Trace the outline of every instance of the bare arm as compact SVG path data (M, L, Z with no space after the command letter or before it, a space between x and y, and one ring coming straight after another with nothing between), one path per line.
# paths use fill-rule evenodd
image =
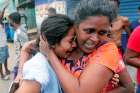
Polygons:
M23 80L20 86L15 93L40 93L40 89L41 87L39 83L35 81L27 80Z
M32 52L32 50L36 50L35 46L36 42L36 40L31 40L33 41L30 41L24 44L24 45L21 50L20 55L20 60L19 64L17 78L16 76L15 82L19 82L20 80L21 78L22 80L22 72L23 66L26 61L31 58Z
M112 90L113 91L107 92L110 93L134 93L134 87L130 76L128 72L127 73L127 69L124 69L123 72L122 71L119 75L119 79L121 84L122 85L117 88Z
M8 6L7 4L3 9L0 16L0 19L2 19L4 15L5 11L5 10Z
M75 77L70 73L66 70L65 69L59 61L56 56L53 52L50 52L48 58L49 56L50 62L50 63L52 66L57 75L59 80L60 80L62 87L65 93L100 93L104 87L108 82L112 76L113 75L112 71L105 67L105 66L99 64L93 63L95 64L91 64L85 68L83 72L80 77L81 78L77 78ZM105 73L107 74L104 74ZM104 78L105 77L107 78Z
M127 64L137 68L140 68L140 58L139 60L140 53L137 52L127 48L124 56L125 61Z
M134 88L132 80L126 68L119 74L120 76L120 82L123 87L124 85L124 89L125 88L127 93L134 93Z
M23 69L21 68L23 68L23 64L30 58L32 54L32 50L37 50L35 48L36 40L31 40L33 41L30 41L26 43L25 44L22 48L21 51L20 55L20 59L19 68Z

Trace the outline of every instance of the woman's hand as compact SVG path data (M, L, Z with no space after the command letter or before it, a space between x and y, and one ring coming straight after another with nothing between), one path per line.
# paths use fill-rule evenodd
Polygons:
M26 42L22 48L22 50L27 52L30 53L33 51L31 50L36 51L39 49L36 47L36 40L31 40L33 41Z
M50 48L48 43L47 40L44 40L41 35L40 37L39 48L40 52L46 56L48 56L49 52L50 52Z
M112 87L116 88L114 87L118 87L119 81L119 75L118 74L114 74L111 80L112 86Z
M22 72L18 71L18 73L14 81L15 83L19 83L19 85L20 85L23 79L23 77Z

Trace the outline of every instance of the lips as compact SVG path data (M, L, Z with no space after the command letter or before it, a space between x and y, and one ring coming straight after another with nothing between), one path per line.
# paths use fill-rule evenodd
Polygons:
M87 49L91 49L95 48L96 45L94 44L87 44L86 42L85 46Z

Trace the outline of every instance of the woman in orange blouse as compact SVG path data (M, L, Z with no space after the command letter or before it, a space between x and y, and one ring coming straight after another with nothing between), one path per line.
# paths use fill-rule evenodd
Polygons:
M82 0L77 8L77 11L75 17L76 25L75 30L77 38L78 48L73 52L72 53L70 57L63 61L63 65L61 64L55 54L52 50L46 49L48 50L45 54L49 57L50 61L49 61L53 68L56 73L57 76L60 81L62 87L64 91L64 93L99 93L103 92L104 93L108 92L110 89L107 84L109 84L112 77L114 73L117 73L121 72L120 77L121 83L122 84L127 87L127 89L121 88L117 88L109 92L111 93L124 93L129 92L127 93L132 93L134 92L131 84L131 80L128 74L129 73L125 73L124 67L120 61L120 56L118 50L118 49L114 43L105 41L102 38L102 36L107 35L110 29L110 25L112 21L117 15L117 11L116 7L113 3L108 0L101 0L100 2L97 0ZM44 42L41 38L40 45L42 45L46 42ZM66 70L65 67L69 69L69 71ZM74 75L70 74L73 73Z

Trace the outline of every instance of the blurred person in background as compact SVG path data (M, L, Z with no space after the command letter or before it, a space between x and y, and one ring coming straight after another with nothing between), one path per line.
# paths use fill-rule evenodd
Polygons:
M24 44L24 43L28 41L28 37L26 29L23 29L22 25L21 27L21 15L17 12L13 12L15 13L11 13L9 16L9 22L11 26L11 28L12 26L15 31L14 36L14 41L15 55L14 54L15 57L14 64L15 62L13 70L14 75L14 79L15 78L17 74L19 61L20 53L21 49Z
M47 12L48 17L49 17L56 14L56 9L51 7L48 9L48 14Z
M124 55L124 58L127 64L136 68L137 68L137 76L136 74L137 82L137 89L136 93L140 93L140 26L138 26L138 27L134 29L134 30L130 36L128 42L126 51Z
M0 11L0 69L1 79L6 79L10 78L6 76L9 74L10 74L10 70L8 70L7 62L9 55L8 48L7 39L4 27L3 21L2 20L4 15L5 9L6 9L8 5L6 5L3 9L1 13ZM5 76L2 68L2 64L4 64L5 72Z
M140 7L139 5L138 10L139 18L135 20L132 21L130 25L131 32L138 26L140 25Z
M111 33L110 37L111 37L118 47L119 48L121 53L123 54L125 50L127 41L128 36L129 38L130 32L129 26L130 24L128 19L129 18L125 16L121 16L117 15L119 16L112 22ZM111 0L113 3L115 1L116 3L116 5L119 9L120 1L119 0Z

